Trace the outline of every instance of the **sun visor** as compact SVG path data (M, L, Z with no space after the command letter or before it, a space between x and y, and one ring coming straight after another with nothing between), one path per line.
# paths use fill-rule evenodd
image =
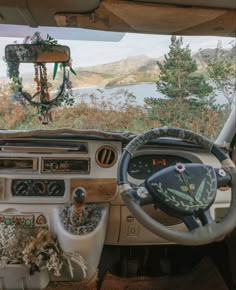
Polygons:
M9 25L0 23L0 37L24 38L28 35L33 35L37 30L42 35L47 35L48 33L53 37L60 40L72 40L93 41L116 42L120 41L124 37L125 33L116 33L108 31L102 31L83 29L76 28L60 27L45 27L43 26L35 28L23 25Z
M148 33L153 34L166 34L189 35L202 35L223 36L234 37L236 28L236 10L220 9L201 7L186 7L171 5L163 5L152 3L135 2L131 1L107 0L103 0L100 4L99 8L92 12L84 14L63 12L55 14L55 19L58 26L66 26L109 31Z

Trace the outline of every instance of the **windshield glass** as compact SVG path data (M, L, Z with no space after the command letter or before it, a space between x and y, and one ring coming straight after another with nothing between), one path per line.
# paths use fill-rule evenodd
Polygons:
M232 38L208 37L192 37L134 34L125 34L123 38L119 41L58 40L58 44L70 46L72 63L66 71L70 98L66 100L59 105L55 104L46 114L20 96L17 86L13 79L9 79L9 68L4 60L4 51L7 44L25 42L23 38L0 37L0 129L33 129L42 128L46 129L66 127L82 129L93 129L113 131L128 131L138 133L148 129L156 127L169 126L189 129L204 135L212 139L216 138L229 115L235 95L235 45ZM40 91L39 74L33 63L21 64L19 68L19 78L22 84L22 90L34 96L35 92ZM48 64L42 72L46 80L48 98L53 99L60 91L62 83L62 72L59 67L55 70L55 64Z

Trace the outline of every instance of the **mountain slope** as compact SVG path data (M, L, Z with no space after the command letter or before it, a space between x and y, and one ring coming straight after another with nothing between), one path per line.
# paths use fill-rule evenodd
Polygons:
M91 87L96 86L105 87L122 86L145 82L156 82L160 72L158 65L156 63L157 61L163 61L163 57L155 59L144 55L140 55L138 56L130 57L113 62L89 67L78 67L73 69L77 72L77 76L71 75L71 79L74 87ZM199 72L205 72L207 66L205 58L207 56L211 59L216 54L216 49L205 49L192 55L197 63ZM236 47L222 51L228 61L235 65ZM33 76L25 74L23 76L26 86L30 84L34 87ZM60 84L61 80L61 72L58 72L57 80L54 83L54 87ZM7 78L0 78L6 82ZM49 76L49 80L53 77Z
M138 56L132 57L106 64L100 65L94 67L78 68L78 73L84 80L83 76L84 72L91 73L97 73L98 75L105 76L107 82L105 84L106 87L118 86L138 83L143 82L155 82L159 74L159 70L155 59L142 55Z

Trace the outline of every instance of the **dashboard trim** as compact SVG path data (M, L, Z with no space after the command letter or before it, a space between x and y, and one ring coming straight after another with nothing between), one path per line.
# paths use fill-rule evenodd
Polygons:
M113 200L115 198L117 191L117 180L114 178L106 178L100 179L90 178L80 179L82 178L78 179L71 179L70 188L70 199L72 195L72 194L76 188L81 187L82 187L86 190L87 194L86 198L86 202L105 202Z

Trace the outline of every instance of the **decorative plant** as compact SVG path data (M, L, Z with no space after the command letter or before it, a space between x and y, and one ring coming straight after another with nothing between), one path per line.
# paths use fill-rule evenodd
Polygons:
M33 52L28 44L37 45L42 52L50 52L55 45L58 45L57 40L48 35L44 40L38 31L32 37L28 37L24 40L25 48L20 47L14 54L8 55L6 62L8 69L8 75L12 82L12 87L13 93L10 98L17 101L24 105L28 103L32 106L37 108L39 119L43 124L47 124L50 121L52 121L51 112L52 107L59 107L63 105L72 106L74 103L74 99L72 89L72 83L69 77L70 72L76 75L76 72L73 70L70 59L67 63L59 63L57 62L54 64L53 79L55 79L57 72L59 66L62 71L62 83L59 88L58 92L54 94L54 97L51 97L49 91L52 85L48 81L48 77L46 63L36 62L34 66L35 75L34 80L36 83L36 93L32 95L23 89L23 80L20 76L19 65L20 67L20 61L27 59L30 57L35 57Z
M55 276L60 276L62 267L65 263L69 268L72 279L73 277L73 269L72 264L73 262L79 265L83 273L84 277L86 277L86 273L87 267L83 258L79 253L63 253L60 249L56 239L52 236L48 230L40 230L38 231L27 229L16 228L15 226L11 225L0 224L0 265L5 266L9 264L18 264L27 265L29 268L30 274L34 274L35 272L45 268ZM32 231L30 236L28 231Z

